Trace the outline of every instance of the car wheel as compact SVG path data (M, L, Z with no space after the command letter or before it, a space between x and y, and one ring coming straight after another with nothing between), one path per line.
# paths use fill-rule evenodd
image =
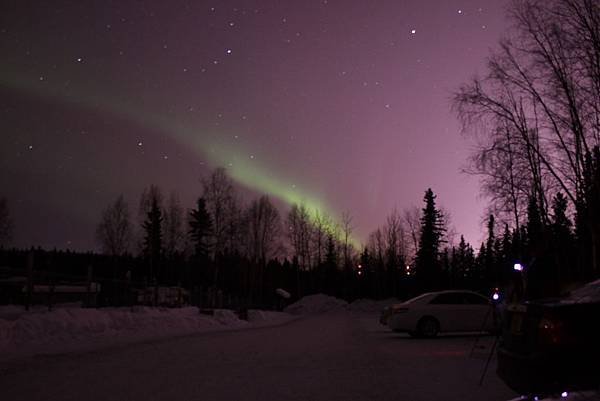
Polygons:
M431 317L424 317L420 319L417 329L420 335L426 338L433 338L437 336L440 330L439 323L435 318Z

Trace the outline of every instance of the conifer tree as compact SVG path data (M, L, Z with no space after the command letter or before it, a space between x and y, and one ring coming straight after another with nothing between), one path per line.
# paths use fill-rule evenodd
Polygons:
M335 295L336 285L336 281L338 262L338 255L335 240L333 234L329 233L327 239L326 251L325 260L325 286L331 295Z
M483 258L484 270L483 272L487 287L496 283L498 279L496 270L495 239L495 235L494 231L495 227L495 221L494 216L490 214L487 225L488 234L486 242L485 251Z
M13 228L12 218L11 220L7 199L0 197L0 248L8 244L12 238Z
M436 197L430 187L425 193L424 199L425 205L422 211L419 247L416 257L416 273L422 290L430 290L439 286L440 282L441 270L439 260L439 250L444 232L444 223L442 214L436 207L435 201Z
M145 232L144 243L144 252L150 263L150 278L154 280L158 278L159 274L159 269L162 251L162 223L163 219L162 212L156 197L151 198L151 204L150 209L147 213L147 217L142 226Z
M527 223L526 227L527 233L527 240L530 256L536 257L542 238L543 225L539 207L535 197L530 197L530 198L527 210Z
M197 201L196 209L191 209L189 216L189 230L188 232L192 241L194 249L194 255L198 258L207 258L209 253L211 228L212 228L211 219L206 207L206 203L204 198L200 197Z

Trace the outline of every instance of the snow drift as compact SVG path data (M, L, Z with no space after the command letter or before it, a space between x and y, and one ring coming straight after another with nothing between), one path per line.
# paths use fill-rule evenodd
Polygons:
M330 296L323 294L307 295L284 309L285 312L296 315L320 313L343 310L347 310L348 304L346 301Z
M231 310L215 310L212 316L200 314L196 307L172 308L155 308L147 307L87 309L72 306L62 307L49 311L39 308L26 313L22 307L4 306L0 308L0 356L9 357L39 353L57 353L109 345L219 330L236 329L282 323L292 318L288 314L268 311L248 311L248 321L242 320Z
M389 298L391 299L382 300L360 299L353 301L349 306L349 310L356 312L375 313L375 312L379 313L385 307L389 306L394 304L402 302L395 298Z

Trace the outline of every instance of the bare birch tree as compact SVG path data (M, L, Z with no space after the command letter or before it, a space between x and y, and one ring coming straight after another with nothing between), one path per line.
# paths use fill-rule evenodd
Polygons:
M111 256L120 256L126 253L129 249L132 233L128 206L122 194L102 212L101 220L96 229L96 238L101 247L103 252Z

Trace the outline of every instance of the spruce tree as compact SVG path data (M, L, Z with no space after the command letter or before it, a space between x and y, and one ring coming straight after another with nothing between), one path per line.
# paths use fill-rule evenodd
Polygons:
M144 252L150 263L150 278L155 281L159 275L159 269L162 250L162 224L163 218L161 209L158 203L158 198L153 197L151 201L151 206L146 218L142 226L145 232L144 243Z
M537 200L532 196L529 200L527 211L527 218L528 218L526 227L527 233L527 240L529 252L531 256L535 257L537 253L539 247L542 240L543 229L543 225L541 216L540 211Z
M425 206L422 210L420 239L419 246L416 257L416 272L418 280L422 290L431 290L436 288L440 285L441 271L439 259L439 250L444 232L444 225L442 213L436 207L435 201L436 197L430 187L425 193L424 200Z
M468 251L466 242L463 235L461 235L459 244L454 253L453 261L453 265L454 269L453 274L455 286L460 287L465 287L467 284L469 271L469 267L467 264L467 253Z
M327 238L326 252L324 265L325 283L325 287L330 295L336 295L337 285L336 279L337 277L338 257L335 240L333 235L329 234Z
M555 278L558 283L564 282L565 279L574 279L574 273L572 263L574 255L574 237L572 231L572 223L567 215L568 201L566 197L559 192L554 197L552 203L552 217L550 227L552 245L551 249L555 257Z
M505 224L504 231L501 240L501 254L498 262L500 274L501 285L506 285L510 278L513 266L517 257L513 251L513 239L508 224Z
M490 214L487 225L488 234L486 242L485 253L483 256L484 270L483 272L485 280L485 286L489 287L496 284L498 280L496 268L495 241L496 243L494 230L495 228L495 221L494 216Z
M526 227L527 233L527 242L528 258L526 262L527 292L526 296L531 299L552 295L554 288L552 278L552 259L548 253L544 225L542 221L540 210L537 200L532 196L529 201L527 212L527 223Z
M206 207L205 199L201 197L197 201L197 208L190 211L189 220L189 230L188 232L193 243L194 249L194 253L197 258L204 259L208 257L210 236L212 225L211 219Z

